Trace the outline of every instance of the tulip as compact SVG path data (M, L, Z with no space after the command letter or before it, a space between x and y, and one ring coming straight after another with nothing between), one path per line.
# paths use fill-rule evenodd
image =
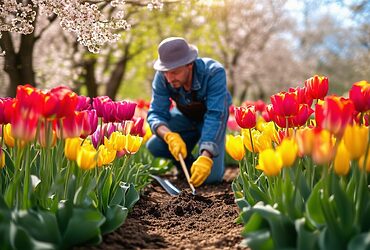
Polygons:
M278 132L275 127L274 123L272 122L264 122L266 123L261 123L261 131L265 133L265 134L269 136L272 141L279 144L280 142L280 140Z
M10 123L11 119L11 115L10 117L8 112L7 114L7 109L9 109L13 102L13 99L8 97L2 98L0 96L0 125Z
M130 134L134 135L138 135L142 137L144 136L145 132L143 129L144 122L144 118L138 117L140 118L132 118L133 120L133 125L131 129Z
M327 95L329 86L328 78L324 76L320 76L316 75L306 80L304 84L306 89L306 94L312 98L313 99L319 99L323 100L326 95Z
M129 134L127 135L126 136L126 141L125 150L130 154L135 154L139 149L143 140L143 138L138 136L133 136Z
M313 129L306 127L304 128L298 129L296 133L296 137L300 156L307 155L311 155L313 148L315 133Z
M104 145L100 145L98 151L98 153L97 166L100 167L104 165L106 165L110 163L115 159L116 155L116 151L112 149L110 150L106 147Z
M57 114L57 118L61 118L73 115L76 109L78 102L78 98L77 94L72 91L71 89L66 86L61 85L51 89L49 93L55 96L58 100L58 106L63 108L59 108Z
M335 146L335 139L329 131L325 130L314 130L313 148L312 151L312 158L315 163L320 165L327 164L333 160L335 152L334 144Z
M4 141L7 146L13 148L15 145L15 140L12 134L12 131L11 124L6 124L4 127L3 136L4 134Z
M112 100L107 96L99 96L95 98L93 98L93 108L96 110L98 118L99 117L103 117L104 111L105 113L104 107L104 103L108 102L112 102Z
M272 142L271 138L269 134L265 132L262 132L262 133L257 130L253 130L251 133L247 130L242 130L242 134L244 139L243 141L245 146L250 152L254 152L255 153L260 152L266 149L272 148ZM252 141L250 135L250 134L252 134ZM252 145L253 142L253 147Z
M288 167L292 166L295 161L298 151L298 147L297 142L293 139L288 138L284 138L280 145L276 148L276 151L281 155L283 163L283 166Z
M240 107L236 107L235 110L235 118L237 123L241 128L248 129L254 128L256 125L256 115L255 108L254 106L250 106L246 107L242 106Z
M263 151L259 154L258 166L257 164L256 168L262 170L265 174L267 176L277 176L280 172L283 165L283 161L280 154L272 149L267 149Z
M369 82L365 81L360 81L355 83L354 83L352 87L349 92L349 98L353 101L356 111L361 112L366 112L370 110L370 86Z
M298 95L296 91L294 92L280 92L270 97L271 103L273 107L274 112L277 116L288 117L293 116L297 114L299 108Z
M313 100L311 96L307 94L307 92L306 87L297 87L295 88L289 88L289 92L297 92L298 99L298 103L301 104L306 104L310 107L311 107Z
M45 122L41 123L39 130L38 141L41 147L45 148L50 147L54 147L56 144L56 133L50 126L50 129L46 129L44 123ZM52 124L48 124L47 126L51 125Z
M98 124L98 118L96 114L96 110L85 110L80 112L85 113L87 114L82 116L84 118L82 122L83 122L82 127L81 138L85 138L89 135L90 135L96 131Z
M343 140L339 143L338 148L335 156L334 163L334 170L337 175L341 175L343 176L347 175L350 169L350 161L351 161L349 152L348 151Z
M77 97L78 100L75 111L91 110L89 109L91 109L91 98L89 97L83 96L81 95Z
M133 118L137 104L133 102L127 101L119 101L121 102L116 102L116 120L119 122L127 120L131 120Z
M367 127L363 126L353 125L355 126L349 125L348 125L345 130L343 137L344 144L346 148L347 149L351 159L353 159L357 160L365 153L367 145L368 145L369 141L369 130Z
M5 159L5 154L3 150L3 149L0 148L0 169L5 167L5 162L6 164Z
M113 149L117 151L121 151L121 150L125 149L126 143L126 136L121 133L122 132L115 131L110 135L109 139L110 140L106 139L104 141L105 146L109 148L112 147L113 147Z
M93 146L89 143L84 143L81 147L77 154L77 158L76 160L77 164L81 169L86 170L94 169L97 164L97 152Z
M228 134L226 137L225 147L227 152L234 160L239 161L245 156L245 151L243 141L243 137L240 135L235 136Z
M65 140L65 144L64 151L66 158L73 161L77 160L77 154L79 151L81 147L81 143L84 141L82 139L78 137L73 137L75 138L66 138Z
M110 122L114 122L119 121L116 119L117 113L116 102L112 101L108 101L103 103L103 111L104 109L103 116L103 121L106 123Z
M368 150L366 164L364 163L366 155L365 153L364 155L360 157L359 162L358 161L360 169L364 169L365 167L366 171L366 172L370 173L370 155Z
M308 119L314 111L306 104L300 104L299 107L298 113L293 118L293 123L295 127L299 127L305 125Z
M83 112L77 112L69 115L61 119L61 121L62 127L59 127L59 123L57 123L58 131L58 136L64 138L68 138L77 137L81 135L83 123L84 120L87 119L87 113Z
M323 128L328 130L339 138L343 135L345 128L347 124L352 123L353 117L354 107L352 102L348 99L342 97L332 96L327 96L325 100L323 108L323 115L324 115L322 123Z
M143 144L145 144L152 136L153 135L149 124L146 122L144 127L145 129L145 134L143 138Z

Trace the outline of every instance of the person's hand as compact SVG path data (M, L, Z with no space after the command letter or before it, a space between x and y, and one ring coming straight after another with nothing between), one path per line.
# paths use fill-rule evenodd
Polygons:
M210 175L212 166L213 164L213 160L206 156L202 155L198 157L198 158L193 164L191 168L191 176L190 183L194 185L196 187L200 186L207 178Z
M173 156L178 162L179 160L179 154L181 154L183 158L186 158L187 154L187 150L185 142L184 142L179 134L174 132L167 132L164 136L163 138L168 145L169 149L169 150Z

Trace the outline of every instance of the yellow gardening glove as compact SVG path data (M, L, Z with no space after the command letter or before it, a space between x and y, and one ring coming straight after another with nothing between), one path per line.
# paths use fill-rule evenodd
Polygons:
M214 161L210 158L206 156L199 156L198 158L193 164L191 168L191 177L190 182L196 187L200 186L207 178L210 175L212 166Z
M168 132L164 135L164 139L167 144L168 144L169 150L173 156L178 162L179 160L179 155L181 152L182 157L185 158L186 158L187 154L187 150L185 142L184 142L179 134L174 132Z

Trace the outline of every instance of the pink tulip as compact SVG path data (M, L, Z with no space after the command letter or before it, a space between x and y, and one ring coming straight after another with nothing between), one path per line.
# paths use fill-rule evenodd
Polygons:
M107 96L99 96L95 98L93 98L93 108L96 110L98 118L99 117L103 117L104 111L105 113L104 107L104 103L107 102L111 102L112 100Z
M92 108L91 103L91 98L89 97L84 96L80 95L79 97L78 95L78 102L76 106L76 110L74 111L78 111L89 110Z
M131 120L133 118L137 104L133 102L127 101L119 101L121 102L116 102L116 110L117 108L116 115L116 119L119 123L120 122L127 120Z

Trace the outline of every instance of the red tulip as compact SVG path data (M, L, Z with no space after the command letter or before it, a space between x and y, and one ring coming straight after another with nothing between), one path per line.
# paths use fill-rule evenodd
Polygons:
M13 99L8 97L4 97L6 98L0 98L0 124L5 124L10 123L11 117L11 112L7 111L12 107L13 101Z
M352 87L349 92L349 98L353 101L356 111L361 112L366 112L370 110L370 86L369 82L365 81L360 81L355 83L354 83Z
M316 75L306 80L304 84L307 92L307 95L311 97L313 99L322 99L322 101L327 94L328 92L328 78L324 76L320 76Z
M311 107L313 100L311 96L307 94L307 91L305 87L297 87L295 88L289 88L289 92L297 92L298 99L298 103L301 104L306 104L310 107Z
M255 108L254 106L250 106L246 107L242 106L240 107L236 107L235 110L235 118L237 123L241 128L248 129L254 128L256 125L256 115Z
M296 91L294 92L281 92L271 96L271 103L273 106L274 111L276 115L281 116L288 117L296 115L298 111L299 107L298 96Z
M61 85L50 90L49 92L51 95L55 95L58 100L59 104L59 108L57 112L57 118L60 118L65 117L71 115L75 112L78 101L78 97L76 93L75 93L67 87Z
M293 123L295 127L299 127L305 125L308 119L314 111L306 104L301 104L300 103L299 108L297 115L294 117L293 118Z
M353 120L354 106L351 100L342 97L332 96L326 96L323 107L323 118L322 125L323 127L339 137L343 135L345 127L350 123L352 123Z

